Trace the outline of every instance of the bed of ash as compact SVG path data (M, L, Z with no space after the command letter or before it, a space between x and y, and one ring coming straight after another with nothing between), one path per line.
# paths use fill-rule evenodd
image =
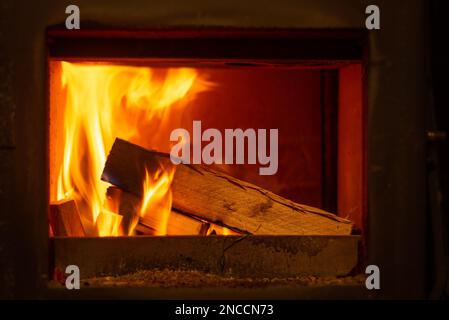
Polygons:
M311 276L303 276L283 278L259 278L237 277L207 273L202 271L190 270L153 269L151 270L144 270L129 274L117 276L107 276L82 279L81 285L85 287L147 287L170 288L178 287L195 288L215 287L240 288L261 288L271 286L327 286L350 285L362 285L365 281L366 276L362 274L354 276L346 276L342 277L330 276L323 277ZM64 286L64 284L56 281L51 281L49 286L54 288Z

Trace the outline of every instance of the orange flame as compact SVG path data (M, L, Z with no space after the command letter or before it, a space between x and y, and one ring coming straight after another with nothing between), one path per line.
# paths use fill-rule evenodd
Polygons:
M98 230L98 234L101 238L101 236L120 236L120 224L122 220L122 216L103 208L98 217L96 222Z
M100 180L107 155L116 137L131 141L142 146L163 151L168 150L168 137L163 130L174 111L179 119L179 107L185 106L197 93L208 88L208 83L193 69L182 68L157 70L146 67L81 63L60 62L61 74L62 99L58 99L56 108L63 107L62 147L61 160L56 161L57 180L56 192L50 197L52 201L72 198L77 201L84 224L90 225L90 235L109 236L121 235L120 229L121 216L105 209L104 204L109 184ZM174 172L163 171L151 178L147 172L144 188L144 197L140 214L144 215L159 208L162 212L158 232L164 234L166 227L166 219L171 207L170 183Z
M145 179L143 185L143 194L140 212L140 217L144 218L150 214L153 221L154 219L156 230L155 235L167 235L167 225L172 205L172 195L170 185L174 175L175 169L168 170L158 170L152 178L146 169Z

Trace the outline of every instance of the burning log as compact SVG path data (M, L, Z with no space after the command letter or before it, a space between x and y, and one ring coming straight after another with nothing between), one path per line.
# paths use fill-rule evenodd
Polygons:
M173 208L182 213L247 233L259 235L350 235L352 230L352 224L349 220L343 219L325 211L290 201L252 184L242 181L223 173L198 165L182 165L176 165L176 171L172 182L173 202ZM106 162L101 179L140 197L142 196L142 180L147 170L152 173L172 167L169 155L148 150L120 139L116 139Z
M121 224L122 230L124 235L129 235L135 222L138 218L139 214L140 199L133 195L129 193L124 192L120 189L116 187L110 187L107 189L106 200L106 206L109 211L116 212L122 216Z
M173 210L172 210L167 220L166 235L207 235L210 225L209 223L199 220L180 214ZM157 228L156 221L152 220L150 216L145 218L141 218L136 228L136 232L143 234L156 234Z
M50 212L49 217L50 223L54 236L74 236L81 237L85 236L85 232L82 224L77 206L74 200L62 200L57 202L50 204Z
M115 204L119 203L118 209L113 210L123 216L122 225L125 234L130 234L133 228L133 224L137 222L135 229L138 234L147 235L153 235L157 233L160 221L159 221L149 214L142 218L139 218L139 211L142 200L137 196L123 191L116 187L109 187L107 191L108 199ZM207 235L212 233L219 234L226 232L230 234L238 234L231 231L225 231L221 228L205 221L200 220L194 217L190 217L179 213L172 209L167 219L166 230L166 235ZM111 204L109 207L113 207Z
M228 228L204 221L179 213L174 208L170 213L167 223L166 235L182 235L186 236L191 235L198 235L202 236L213 235L241 235L241 233L232 230ZM155 235L157 228L152 220L143 218L139 220L139 222L135 229L138 234L147 235Z

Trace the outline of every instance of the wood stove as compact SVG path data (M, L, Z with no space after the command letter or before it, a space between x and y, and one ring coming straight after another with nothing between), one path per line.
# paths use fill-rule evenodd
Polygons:
M25 88L25 95L10 93L17 105L17 122L24 130L4 143L19 161L10 191L16 200L6 209L20 212L13 220L28 219L31 225L18 223L10 231L23 239L17 244L16 263L33 265L32 274L17 275L17 294L24 296L45 295L51 297L77 296L49 281L62 279L65 267L70 264L78 265L86 285L85 298L94 292L120 297L139 281L127 282L126 290L107 287L121 282L131 273L158 272L157 267L174 272L203 272L208 275L263 279L296 278L293 287L286 285L283 292L270 291L271 281L253 290L247 288L216 290L218 297L237 292L241 297L274 296L319 297L319 287L331 290L331 297L374 297L378 292L367 292L359 275L367 264L379 264L386 279L384 296L420 296L423 291L423 199L417 196L423 189L423 175L417 173L424 162L421 90L403 92L401 82L418 87L422 70L414 64L422 57L418 52L404 59L395 50L395 37L363 30L363 20L351 5L335 7L330 0L311 5L303 2L289 6L304 19L297 21L293 13L279 12L265 22L236 20L208 22L207 17L183 20L159 19L153 8L115 20L123 5L111 5L106 16L86 4L86 22L80 30L72 31L54 24L58 7L49 6L37 30L28 30L27 38L40 43L33 47L34 60L40 63L29 77L36 85ZM214 209L213 214L202 207L213 207L214 196L193 209L180 200L180 188L164 191L152 212L161 212L160 217L150 218L141 212L145 195L145 172L138 168L139 188L133 188L106 166L118 142L132 147L122 154L124 160L132 159L134 152L169 152L168 138L170 131L179 127L187 128L196 120L201 120L204 128L279 128L279 175L260 176L255 165L219 165L210 171L233 188L250 189L249 184L271 198L265 203L258 203L260 212L271 211L274 203L296 207L298 215L311 216L351 226L351 230L337 233L314 227L282 232L283 224L266 232L260 223L250 227L257 212L229 222ZM144 295L180 296L187 286L175 281L170 294L156 286L145 287ZM385 25L393 25L395 20L402 19L403 25L421 35L420 26L412 25L399 15L395 5L384 4L394 12L385 16ZM154 187L166 173L175 186L181 184L174 172L171 180L169 171L156 175L149 171L149 193L156 194ZM22 54L13 59L24 62L12 79L13 83L25 78L26 70L32 63ZM219 199L230 213L240 210L232 192ZM404 36L403 49L420 47L421 41ZM302 276L320 280L320 286L305 285ZM126 208L116 198L138 198ZM406 108L409 121L397 123L396 119ZM19 165L35 156L37 160L21 171ZM238 4L237 15L243 17L249 8ZM315 12L329 12L322 21L313 18ZM80 220L66 224L64 219L74 213ZM174 10L180 14L193 12L181 5ZM417 1L411 6L417 16L422 3ZM413 285L404 280L414 275L419 281ZM20 201L20 194L30 194L30 201ZM337 276L346 279L339 282L328 278ZM192 168L203 176L211 173ZM33 106L27 114L24 104ZM401 71L406 69L410 72L406 78Z

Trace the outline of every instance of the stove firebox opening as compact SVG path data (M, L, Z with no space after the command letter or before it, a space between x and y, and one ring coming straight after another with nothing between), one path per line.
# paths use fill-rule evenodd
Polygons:
M278 235L325 234L351 234L352 223L362 227L362 121L359 65L347 66L340 70L326 70L282 67L276 68L222 68L160 67L150 63L137 65L102 62L74 62L54 60L50 64L50 233L55 236L89 237L151 235L213 235L264 234ZM261 175L260 153L276 160L276 174ZM156 155L173 153L174 149L185 160L179 167L165 157ZM192 175L194 166L213 174L213 178ZM232 190L241 183L240 189L250 188L257 190L255 196ZM307 225L297 219L302 211L309 213ZM147 150L141 155L134 155L133 148ZM195 182L198 193L187 186ZM270 135L276 130L276 141ZM181 129L185 134L176 135ZM211 159L204 164L204 157Z
M97 44L81 37L64 40L64 35L55 31L49 50L49 133L48 137L50 277L63 284L65 267L73 264L80 268L84 280L95 286L109 282L100 276L114 276L114 282L132 285L159 286L157 278L185 276L214 279L206 286L214 286L230 279L295 278L300 286L305 280L301 277L349 277L349 283L359 285L364 278L357 276L364 263L364 226L366 217L364 165L365 161L362 61L356 46L342 50L339 42L329 42L338 49L325 51L321 40L294 46L289 34L277 44L279 50L275 52L258 36L244 42L239 40L247 34L237 34L237 38L195 39L174 33L174 37L136 38L99 38Z

